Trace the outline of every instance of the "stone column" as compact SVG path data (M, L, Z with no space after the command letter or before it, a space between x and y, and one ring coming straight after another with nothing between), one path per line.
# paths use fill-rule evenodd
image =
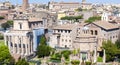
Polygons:
M25 44L26 55L28 55L28 51L27 44Z
M11 53L11 45L10 40L11 42L10 36L8 37L9 41L8 39L8 45L10 53Z
M29 37L27 38L28 44L28 55L30 55L30 38Z
M21 41L21 55L25 54L24 53L23 42L23 35L21 38L22 43Z
M12 46L13 44L13 53L15 53L15 46L13 42Z
M7 38L5 34L4 37L5 44L7 47L7 39L5 38Z
M95 46L94 55L94 63L96 63L97 59L97 53L96 55L97 51Z
M11 53L11 45L10 41L8 41L8 45L10 53Z
M31 55L33 52L33 46L32 42L30 42L31 46Z
M21 55L25 54L24 53L23 43L21 43Z
M15 53L15 36L12 38L14 39L13 44L13 53Z
M103 63L107 62L106 61L106 59L105 48L104 50L103 54L104 52L103 57Z
M28 55L30 55L30 44L28 44Z
M20 53L19 48L19 44L17 42L17 54L19 54Z

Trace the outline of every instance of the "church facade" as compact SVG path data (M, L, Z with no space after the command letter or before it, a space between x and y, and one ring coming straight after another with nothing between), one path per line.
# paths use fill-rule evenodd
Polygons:
M15 18L14 21L13 29L10 30L5 32L4 35L5 43L6 47L7 45L11 54L15 59L19 59L21 56L21 58L23 57L27 57L31 55L34 55L37 47L39 45L40 39L40 37L43 33L44 35L44 32L43 21L30 21L27 19L23 17L18 17L20 18Z

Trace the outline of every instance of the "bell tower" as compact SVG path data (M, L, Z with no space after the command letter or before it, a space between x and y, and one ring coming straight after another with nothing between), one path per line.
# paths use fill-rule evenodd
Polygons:
M22 8L24 12L29 6L28 0L23 0Z
M86 3L86 0L82 0L82 3Z

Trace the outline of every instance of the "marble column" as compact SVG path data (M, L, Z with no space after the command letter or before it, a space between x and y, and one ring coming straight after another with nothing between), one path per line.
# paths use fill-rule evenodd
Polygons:
M19 54L19 44L17 42L17 54Z
M28 44L28 55L30 55L30 44Z
M24 55L28 55L28 51L27 44L25 44L25 45L26 54Z
M8 39L8 45L10 53L11 53L11 39L10 38L12 37L8 36L9 38L8 37L9 41Z
M8 45L10 53L11 53L11 45L10 41L8 41Z
M95 46L94 55L94 63L98 62L97 61L97 50Z
M33 52L33 46L32 42L30 42L31 44L31 55Z
M27 38L28 44L28 55L30 55L30 38Z
M15 36L12 38L14 39L13 44L13 53L15 53Z
M24 53L23 43L21 43L21 55L25 54Z
M13 44L13 53L15 53L15 46L13 42L12 46Z
M107 62L106 61L106 59L105 48L104 50L103 54L104 52L103 57L103 63Z
M25 54L24 53L23 42L21 42L21 55ZM21 41L23 41L23 37L22 35Z
M7 36L5 34L4 37L5 44L7 47Z

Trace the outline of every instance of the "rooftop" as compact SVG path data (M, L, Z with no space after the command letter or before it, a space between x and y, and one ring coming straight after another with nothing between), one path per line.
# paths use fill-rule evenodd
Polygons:
M62 24L64 25L60 25L53 28L54 29L62 29L67 30L71 30L77 25L73 24Z
M119 27L115 25L106 21L99 21L97 22L92 22L95 24L98 26L99 26L107 30L112 29L118 28Z

